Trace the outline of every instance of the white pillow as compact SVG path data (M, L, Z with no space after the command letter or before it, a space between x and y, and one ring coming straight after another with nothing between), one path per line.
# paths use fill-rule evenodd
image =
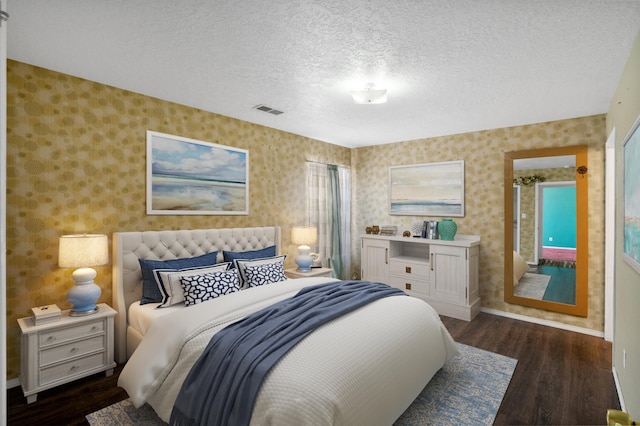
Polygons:
M284 271L284 263L286 255L258 259L235 259L234 263L239 275L240 285L242 289L256 286L266 284L268 279L277 279L281 281L285 280ZM249 273L249 277L246 270L249 266ZM278 279L280 276L283 279Z
M155 279L163 298L158 308L165 307L181 303L185 301L184 291L181 282L181 278L187 276L201 275L207 273L211 273L228 270L230 263L221 263L214 266L209 266L194 268L188 268L177 270L154 270Z
M528 271L529 267L527 263L517 252L513 251L513 266L514 280L513 285L517 285L522 276Z

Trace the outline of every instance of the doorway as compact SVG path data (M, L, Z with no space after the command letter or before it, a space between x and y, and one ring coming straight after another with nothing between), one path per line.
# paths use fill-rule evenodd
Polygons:
M576 263L576 234L577 230L576 219L576 187L574 181L561 182L539 183L537 187L537 216L538 220L537 235L537 255L538 263L547 262L571 262Z
M574 181L539 183L536 188L536 247L537 273L550 277L544 294L543 299L560 303L575 304L576 300L576 248L577 234L576 211L576 186Z

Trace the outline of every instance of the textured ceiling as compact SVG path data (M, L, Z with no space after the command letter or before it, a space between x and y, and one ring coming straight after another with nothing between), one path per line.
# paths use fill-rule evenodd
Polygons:
M640 1L582 0L416 0L410 1L366 0L179 0L8 0L8 58L339 145L356 147L606 113L640 25ZM370 82L388 90L388 103L380 105L354 105L349 91L363 88ZM259 103L285 112L280 115L267 114L252 108Z

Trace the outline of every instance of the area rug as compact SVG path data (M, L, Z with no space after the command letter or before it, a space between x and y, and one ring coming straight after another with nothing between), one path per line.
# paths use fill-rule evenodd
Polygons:
M449 361L433 378L412 404L393 426L452 425L492 425L514 371L517 363L514 359L458 343L460 353ZM128 399L85 416L91 426L133 425L154 426L165 425L150 407L146 405L137 410Z
M550 280L551 276L547 275L527 272L523 276L519 281L519 283L514 288L514 295L516 296L529 298L533 299L542 300Z

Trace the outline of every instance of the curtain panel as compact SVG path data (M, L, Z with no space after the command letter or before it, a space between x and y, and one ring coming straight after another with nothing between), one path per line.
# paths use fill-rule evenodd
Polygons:
M308 162L308 207L309 225L318 228L318 243L317 250L322 260L322 266L332 268L334 272L334 276L341 279L349 279L350 269L350 169L346 167L312 162Z

